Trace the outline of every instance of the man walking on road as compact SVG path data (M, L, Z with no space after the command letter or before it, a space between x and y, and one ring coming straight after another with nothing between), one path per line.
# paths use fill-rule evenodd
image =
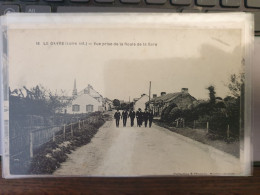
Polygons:
M143 114L140 108L139 108L137 112L136 111L137 125L139 127L143 126L142 125L143 115L142 117Z
M153 111L151 109L149 112L149 117L148 115L149 121L149 127L151 128L154 115L153 116Z
M123 127L126 127L126 125L128 114L127 110L125 109L122 113L123 123Z
M131 122L131 127L135 126L134 125L135 112L134 112L132 108L130 112L129 111L129 115Z
M145 111L143 114L143 118L145 125L146 128L147 126L147 124L149 116L149 113L146 108Z
M114 115L114 117L116 121L116 127L119 127L119 123L121 116L121 112L120 114L119 109L117 109L117 111Z

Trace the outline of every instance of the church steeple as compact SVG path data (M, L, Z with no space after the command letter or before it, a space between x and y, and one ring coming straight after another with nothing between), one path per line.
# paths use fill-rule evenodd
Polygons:
M77 94L76 81L76 79L74 79L74 86L72 94L74 96L78 95Z

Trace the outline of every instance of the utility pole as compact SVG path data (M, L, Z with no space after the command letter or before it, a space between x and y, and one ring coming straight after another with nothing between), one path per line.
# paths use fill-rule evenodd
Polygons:
M150 80L149 87L149 100L150 102L151 92L151 82Z
M151 82L150 80L149 87L149 108L150 110L150 105L151 93Z
M130 104L130 95L129 98L129 107L128 105L129 111L131 109Z

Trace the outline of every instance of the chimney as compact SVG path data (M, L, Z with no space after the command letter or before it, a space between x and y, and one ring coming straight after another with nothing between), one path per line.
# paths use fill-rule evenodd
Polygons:
M181 91L183 93L188 93L188 88L182 88Z
M166 94L166 92L161 92L161 96L167 95Z
M74 80L74 86L72 94L74 96L78 95L77 94L76 80L75 78Z
M153 94L153 98L156 98L157 96L157 94Z

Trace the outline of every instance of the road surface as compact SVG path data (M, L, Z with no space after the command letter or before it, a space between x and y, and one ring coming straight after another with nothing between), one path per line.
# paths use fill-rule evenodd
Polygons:
M152 128L136 127L130 127L128 122L128 127L122 127L122 120L119 128L115 128L115 121L107 121L100 129L90 143L77 149L70 154L66 162L62 163L60 168L55 171L54 175L75 175L98 176L132 176L155 175L160 175L213 174L221 174L240 173L240 162L238 158L209 146L190 139L153 124Z

